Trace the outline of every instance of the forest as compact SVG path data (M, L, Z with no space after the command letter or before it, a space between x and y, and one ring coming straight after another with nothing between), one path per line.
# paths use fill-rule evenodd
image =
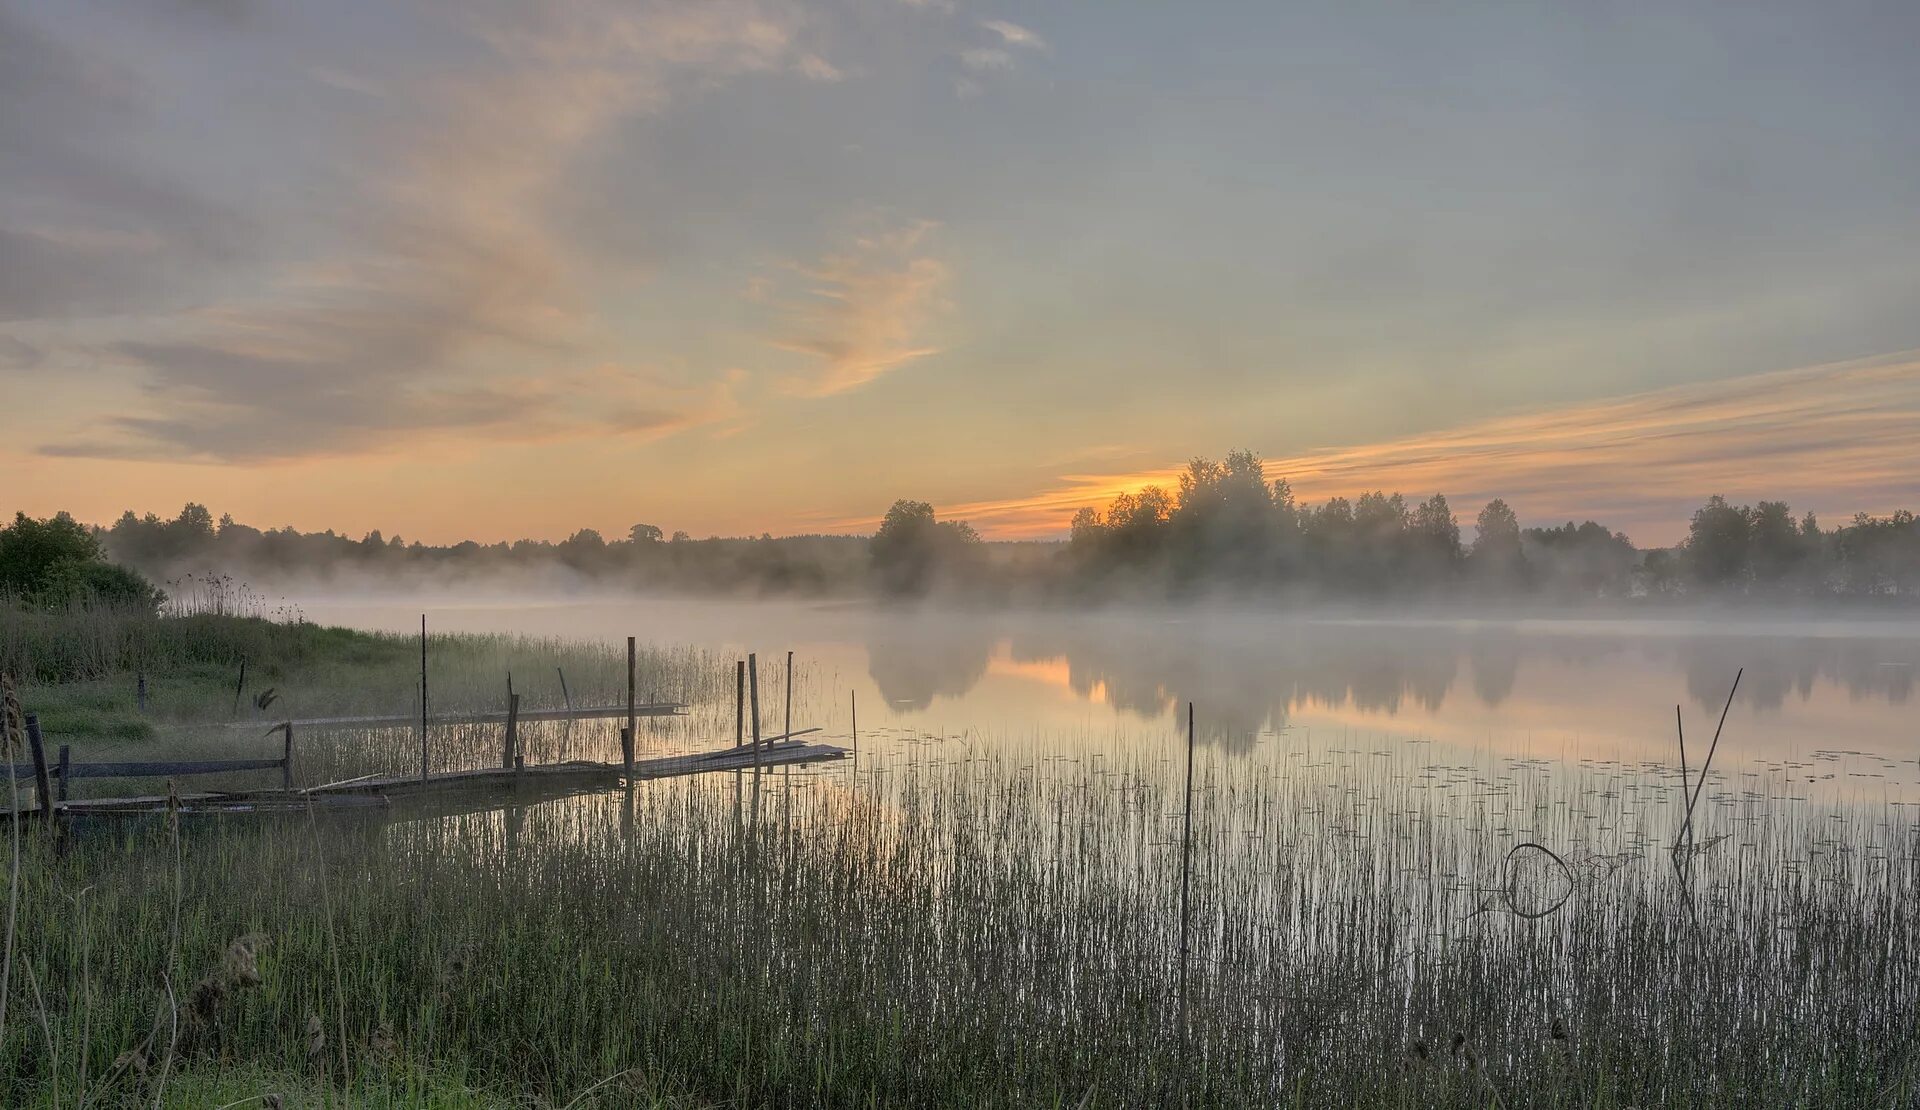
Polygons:
M1283 479L1267 481L1258 455L1236 450L1222 460L1192 459L1173 490L1152 486L1076 512L1064 541L987 541L964 521L942 520L929 502L902 499L889 508L873 536L695 537L642 522L612 540L587 527L562 540L431 545L373 531L361 537L250 526L191 502L172 518L127 512L108 527L80 525L64 514L41 522L22 515L0 534L0 588L14 594L52 597L136 588L97 569L78 572L90 550L175 590L187 579L229 574L260 586L388 583L398 588L480 582L536 589L609 588L705 594L920 597L1081 604L1223 595L1299 602L1450 601L1573 604L1745 599L1761 602L1862 599L1907 601L1920 596L1920 530L1911 511L1856 516L1833 528L1777 499L1743 504L1707 495L1675 547L1637 547L1628 536L1593 520L1527 526L1503 499L1492 499L1465 520L1441 493L1416 501L1380 490L1306 505ZM6 568L49 543L71 549L58 574L43 583Z

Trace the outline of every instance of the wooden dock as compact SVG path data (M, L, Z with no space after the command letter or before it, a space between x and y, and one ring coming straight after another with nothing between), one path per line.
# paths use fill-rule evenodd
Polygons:
M486 768L417 775L374 775L300 789L176 793L182 815L248 815L297 814L311 811L381 811L431 802L430 809L469 811L616 789L624 784L716 772L764 770L837 760L847 756L845 748L790 739L762 742L757 753L751 745L634 761L630 776L625 764L577 761L512 768ZM134 816L165 813L169 800L164 794L132 797L55 801L52 816L69 818ZM21 807L19 816L39 816L38 805Z
M194 729L279 727L289 722L296 728L353 728L420 727L419 713L324 717L275 721L241 720L160 724L161 728ZM637 717L683 717L689 708L683 703L644 703L630 707L624 704L592 707L517 710L519 722L581 720L624 719L631 715ZM505 724L510 714L506 710L429 715L427 724L431 727L466 724Z

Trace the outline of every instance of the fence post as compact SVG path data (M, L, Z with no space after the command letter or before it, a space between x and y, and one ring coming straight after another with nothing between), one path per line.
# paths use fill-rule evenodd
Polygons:
M503 769L510 770L514 768L515 758L518 752L517 719L520 696L516 693L510 693L503 754Z
M283 758L282 762L283 778L283 789L291 790L294 776L294 742L293 725L290 719L283 724Z
M62 744L59 750L58 763L58 800L65 801L68 797L68 788L71 772L71 747L67 744Z
M632 770L634 741L637 730L636 699L636 637L628 636L627 641L627 705L628 711L627 732L623 740L623 752L626 769L630 776Z
M54 817L52 792L44 747L37 714L29 713L24 717L35 774L36 797L45 822L51 824Z

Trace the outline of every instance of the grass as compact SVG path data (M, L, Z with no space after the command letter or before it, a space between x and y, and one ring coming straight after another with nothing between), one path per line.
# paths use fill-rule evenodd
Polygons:
M53 613L0 603L0 672L18 675L24 708L38 715L50 752L70 743L76 760L279 754L278 746L262 738L271 725L289 717L415 713L419 706L420 640L412 636L363 632L241 613L202 611L161 617L87 605ZM526 708L619 704L627 700L625 653L604 645L521 637L434 634L427 643L430 704L434 711L503 710L510 675ZM729 678L699 652L648 648L637 657L636 678L639 699L713 700ZM457 729L448 735L445 759L461 767L483 744ZM74 786L81 795L165 785L81 779ZM362 748L400 750L392 735L362 736ZM235 719L260 723L258 734L218 727ZM194 780L211 788L259 783L255 780ZM320 768L333 748L322 742L316 750ZM567 737L591 735L585 727L562 730ZM146 708L139 703L142 678L146 688Z
M1277 781L1210 767L1197 803L1191 1058L1182 1059L1175 1030L1177 847L1167 835L1178 797L1151 767L1114 767L1053 775L998 762L925 760L877 764L855 792L831 772L736 810L729 783L686 782L509 813L407 823L186 826L176 983L215 975L235 938L258 937L258 984L230 992L181 1039L186 1071L232 1062L336 1084L386 1051L456 1069L460 1085L553 1107L618 1071L673 1078L661 1094L735 1105L1207 1105L1514 1106L1909 1105L1918 1090L1912 1052L1920 962L1910 824L1892 829L1903 849L1871 858L1832 845L1889 843L1869 814L1845 825L1738 802L1713 817L1743 836L1697 861L1691 912L1656 846L1668 832L1656 806L1594 800L1617 782L1525 782L1500 804L1459 810L1459 789L1340 761ZM28 862L15 1014L46 1013L50 1032L17 1020L0 1046L9 1106L37 1096L60 1073L76 1089L78 1046L92 1038L96 1085L107 1061L153 1029L171 946L170 831L158 821L142 829L85 833L60 854L37 843ZM1570 909L1538 922L1483 910L1506 886L1504 850L1480 823L1525 821L1580 864ZM308 1059L308 1026L314 1021L350 1046L346 1064L327 1049Z
M1164 751L1113 744L1119 756L1020 760L914 746L863 755L857 780L843 766L752 783L722 775L492 813L391 823L339 818L91 825L60 841L26 837L17 961L0 1048L0 1105L45 1105L208 1105L282 1091L291 1106L1257 1106L1484 1107L1905 1106L1920 1098L1920 843L1909 806L1831 806L1796 797L1784 782L1717 776L1695 818L1703 851L1683 876L1666 855L1684 809L1674 777L1572 765L1446 763L1405 747L1385 753L1296 747L1256 760L1204 752L1195 793L1188 1050L1179 1029L1179 785ZM439 643L450 688L497 699L502 662L550 650L577 658L589 685L623 683L624 653L486 638ZM688 652L649 656L650 674L702 704L670 742L730 731L731 667ZM407 730L314 730L303 781L404 764L412 756ZM609 749L610 730L536 726L528 740L540 757ZM472 764L497 749L497 729L436 729L436 760ZM321 656L289 674L357 673ZM1513 913L1565 895L1562 909L1534 921ZM146 1071L112 1062L145 1043ZM1568 871L1513 845L1549 845Z

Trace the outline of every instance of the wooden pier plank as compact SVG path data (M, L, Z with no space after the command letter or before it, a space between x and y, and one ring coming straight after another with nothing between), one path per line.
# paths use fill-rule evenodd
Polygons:
M414 727L420 722L418 716L406 714L373 715L294 719L290 723L297 727ZM519 710L517 718L519 722L625 718L629 711L625 705L608 706ZM463 724L505 723L508 717L506 711L481 711L468 713L432 715L428 723L435 726ZM279 728L284 722L248 721L192 722L166 724L161 727L184 729L203 728ZM685 715L688 707L682 703L655 703L634 706L635 716L672 717Z
M431 774L424 782L414 775L369 776L310 788L176 794L184 814L246 814L302 811L310 806L321 809L383 807L402 800L411 805L435 799L459 805L460 798L502 792L560 797L618 785L622 781L647 781L714 772L803 765L845 758L846 749L796 740L764 741L758 747L718 749L636 761L630 774L621 763L579 761L514 768L480 768ZM165 812L167 795L145 795L132 797L72 800L54 803L54 816L124 816ZM38 805L17 811L23 816L40 813ZM266 766L279 766L279 761L260 761Z

